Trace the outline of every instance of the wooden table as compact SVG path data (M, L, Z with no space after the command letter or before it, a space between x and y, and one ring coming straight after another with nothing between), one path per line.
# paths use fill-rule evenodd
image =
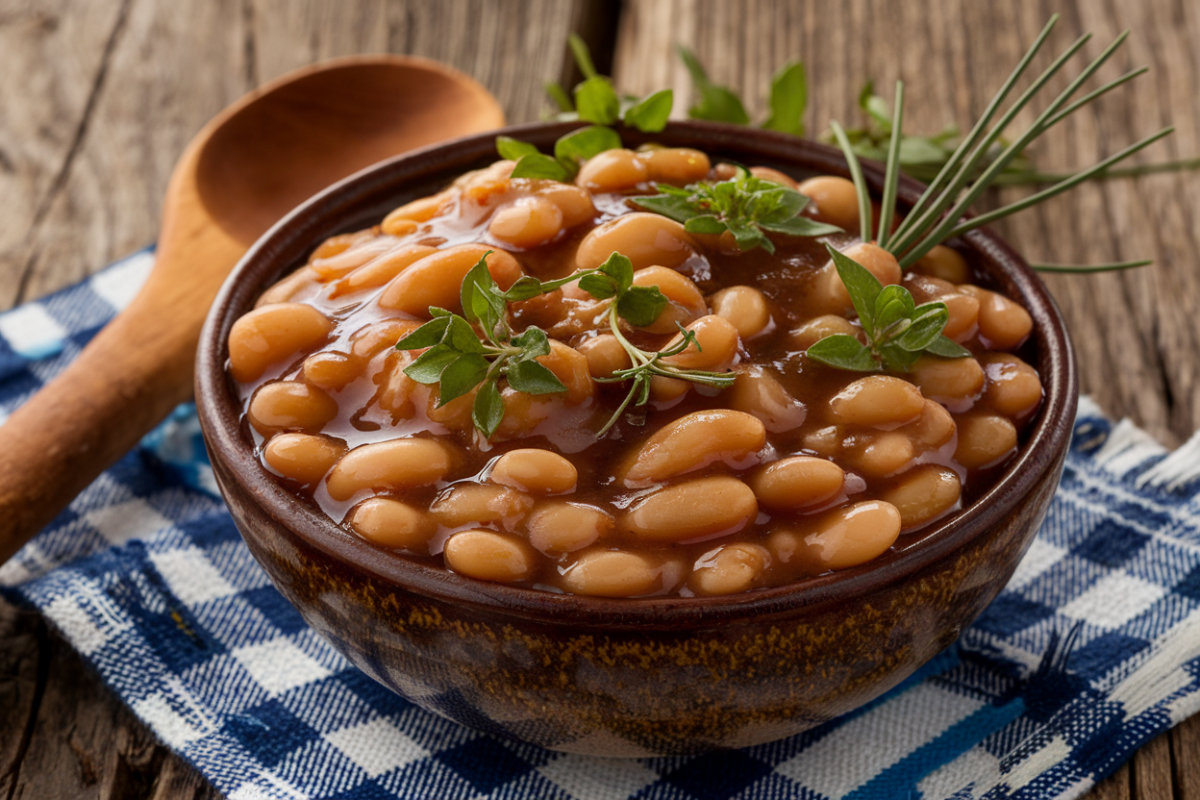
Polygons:
M769 76L784 60L802 58L811 78L808 130L819 133L832 118L857 123L855 100L862 82L873 77L884 87L901 77L908 85L907 130L927 132L972 120L1052 11L1061 11L1060 46L1085 30L1096 34L1092 55L1125 26L1132 30L1128 44L1101 77L1145 63L1153 74L1068 121L1034 149L1039 165L1053 169L1083 166L1169 123L1178 131L1146 156L1155 160L1200 155L1200 6L1190 0L1098 0L1068 5L1026 0L989 4L960 0L915 3L851 0L842 3L694 0L438 0L328 0L0 0L0 309L63 287L153 240L168 174L185 144L209 117L259 83L321 58L359 52L415 53L443 60L477 77L495 93L514 122L536 119L545 109L542 82L578 78L564 48L567 33L579 30L590 42L599 68L630 93L673 86L680 112L691 85L671 46L677 42L695 49L714 79L740 91L754 117L761 119ZM1154 258L1156 266L1133 273L1049 278L1075 337L1083 386L1111 415L1128 415L1169 446L1188 438L1200 422L1200 268L1200 174L1187 172L1091 184L999 227L1033 259L1062 262ZM0 602L0 797L217 797L218 793L149 734L38 616ZM1196 718L1144 747L1130 764L1092 791L1089 797L1200 800L1200 722Z

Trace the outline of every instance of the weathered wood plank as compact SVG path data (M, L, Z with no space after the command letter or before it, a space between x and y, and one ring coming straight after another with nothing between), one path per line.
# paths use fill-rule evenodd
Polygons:
M978 114L1051 13L1043 2L980 4L957 0L904 4L860 0L827 6L789 3L754 0L736 5L704 0L634 0L626 5L614 64L614 77L621 88L639 93L669 85L686 97L691 82L672 50L676 42L694 48L714 80L739 90L757 120L762 118L769 75L783 62L797 57L806 63L812 88L807 119L810 132L819 133L831 119L858 122L855 100L863 82L873 77L887 97L896 78L906 80L908 130L934 132L949 123L969 124ZM1113 415L1129 415L1169 445L1189 436L1200 422L1200 395L1195 355L1200 341L1200 273L1192 268L1200 223L1200 181L1191 173L1090 184L997 227L1033 260L1084 263L1145 257L1156 259L1155 268L1122 275L1052 276L1048 279L1074 334L1084 387ZM1192 44L1200 33L1200 9L1181 0L1118 4L1114 1L1068 7L1051 42L1060 49L1085 30L1097 35L1084 53L1093 57L1125 26L1132 30L1127 46L1096 78L1112 78L1134 65L1149 64L1153 74L1060 125L1031 150L1041 167L1054 170L1088 165L1169 123L1177 126L1176 135L1146 156L1155 160L1200 154L1200 60ZM1027 190L1007 189L1003 201L1024 195Z

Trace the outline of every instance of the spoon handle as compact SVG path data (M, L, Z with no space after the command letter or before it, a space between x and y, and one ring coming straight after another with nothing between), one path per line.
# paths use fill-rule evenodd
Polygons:
M5 562L108 467L137 444L141 437L190 395L198 324L163 326L136 301L106 326L65 370L17 410L0 427L0 563Z

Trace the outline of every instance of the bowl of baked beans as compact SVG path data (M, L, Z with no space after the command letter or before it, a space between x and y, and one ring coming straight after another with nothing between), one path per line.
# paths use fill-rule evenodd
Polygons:
M498 158L494 135L464 139L380 163L329 188L290 214L253 247L226 283L207 321L198 356L197 401L214 471L238 528L271 579L313 627L368 675L425 709L476 728L563 751L610 756L646 756L748 746L790 736L852 710L898 684L957 638L1004 586L1036 532L1059 480L1074 418L1077 386L1070 344L1055 302L1015 250L984 227L939 246L906 271L890 253L859 236L857 197L843 157L832 148L786 135L712 123L685 122L653 135L622 129L623 147L594 154L568 179L512 178L513 162ZM884 287L903 286L916 303L945 304L944 335L968 354L951 359L926 352L901 369L841 370L807 355L815 343L835 334L863 339L862 321L831 259L830 247L856 260ZM769 235L771 246L744 250L729 236L693 231L636 203L660 187L718 183L740 172L808 197L800 216L838 229L815 236ZM570 276L600 271L617 253L629 261L633 287L656 288L662 300L654 318L635 324L610 312L615 301ZM446 359L489 356L469 391L428 379L435 345L422 331L452 331L451 316L468 327ZM501 342L463 307L464 281L485 271L498 296L531 276L548 288L500 304ZM573 125L545 122L502 132L547 152ZM665 367L630 392L639 352ZM922 187L901 181L899 215L914 203ZM680 379L672 369L719 377L708 382ZM867 181L879 191L883 171L866 164ZM554 385L528 392L535 373Z

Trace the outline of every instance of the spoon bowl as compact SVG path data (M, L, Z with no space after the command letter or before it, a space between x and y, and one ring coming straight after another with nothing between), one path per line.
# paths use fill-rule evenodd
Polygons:
M195 136L176 165L166 195L155 266L133 302L106 326L62 373L16 411L0 428L0 564L7 560L93 480L192 393L196 346L203 320L221 284L249 246L297 204L332 183L382 159L422 146L499 127L504 123L502 110L486 89L462 73L427 59L379 54L335 60L307 67L257 89L224 111Z

